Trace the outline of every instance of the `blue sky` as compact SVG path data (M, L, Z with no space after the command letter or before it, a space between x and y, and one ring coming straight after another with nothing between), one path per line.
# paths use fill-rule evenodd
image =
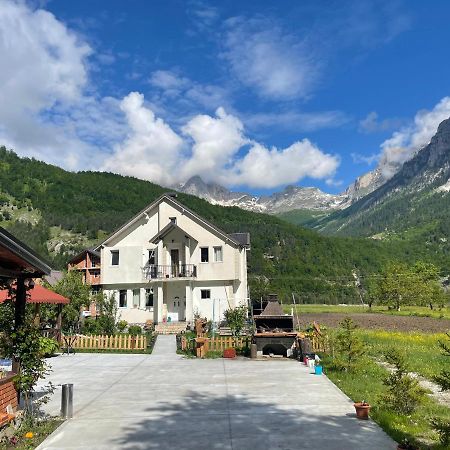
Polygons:
M33 156L72 170L109 170L169 185L197 174L235 189L259 193L277 191L287 184L314 185L328 192L339 192L356 178L381 163L402 162L430 140L440 121L450 116L449 79L450 3L410 1L183 1L179 0L151 1L24 1L0 0L0 49L5 65L0 74L1 83L0 142L27 156Z

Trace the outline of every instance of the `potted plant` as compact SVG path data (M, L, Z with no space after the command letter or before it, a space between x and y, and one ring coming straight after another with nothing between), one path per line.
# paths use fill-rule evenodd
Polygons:
M232 348L226 348L223 353L223 357L226 358L232 359L236 358L236 349Z
M418 448L409 441L409 440L405 438L398 444L397 449L398 450L417 450Z
M368 420L369 412L371 408L371 405L363 400L362 402L358 402L354 403L354 406L356 411L356 415L358 419L363 420Z

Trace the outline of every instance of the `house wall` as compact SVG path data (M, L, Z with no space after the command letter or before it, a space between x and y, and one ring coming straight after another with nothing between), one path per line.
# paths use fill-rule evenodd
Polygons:
M172 313L178 313L180 319L192 320L194 310L212 320L213 308L217 320L229 303L233 306L247 303L247 274L246 251L199 219L189 214L180 206L170 204L163 200L150 211L124 228L103 245L101 251L102 270L101 281L105 293L113 293L118 303L119 299L118 289L128 289L128 306L119 310L121 317L129 322L142 323L154 317L155 321L160 321ZM191 264L197 267L196 279L182 280L147 280L143 278L142 269L148 261L148 251L153 248L158 255L156 264L170 266L170 248L179 248L180 264ZM159 285L159 293L164 299L164 305L157 311L146 311L145 306L133 307L132 302L132 288L142 289L141 298L145 303L144 287L155 286L155 304ZM179 229L171 230L158 246L149 242L169 223L174 216ZM211 288L211 300L201 300L199 291L203 288ZM209 263L201 263L201 247L209 247ZM111 250L119 250L119 265L114 267L111 263ZM222 262L214 262L214 246L222 247ZM184 306L186 302L185 309L178 307L178 302ZM174 307L175 296L177 302Z

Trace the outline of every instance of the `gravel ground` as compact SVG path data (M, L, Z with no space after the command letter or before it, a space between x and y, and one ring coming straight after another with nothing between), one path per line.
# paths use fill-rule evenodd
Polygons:
M301 327L305 327L314 321L330 327L338 327L340 322L346 317L351 317L361 328L372 329L381 329L393 331L418 331L434 333L443 332L448 332L450 329L450 320L446 319L440 319L427 317L405 316L400 316L372 313L355 313L351 314L337 313L305 313L300 315L298 319Z

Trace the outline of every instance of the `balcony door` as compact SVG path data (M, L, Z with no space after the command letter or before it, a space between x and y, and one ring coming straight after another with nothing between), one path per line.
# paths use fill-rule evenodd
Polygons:
M180 274L180 254L179 249L172 249L170 250L171 264L171 272L173 277L178 277Z

